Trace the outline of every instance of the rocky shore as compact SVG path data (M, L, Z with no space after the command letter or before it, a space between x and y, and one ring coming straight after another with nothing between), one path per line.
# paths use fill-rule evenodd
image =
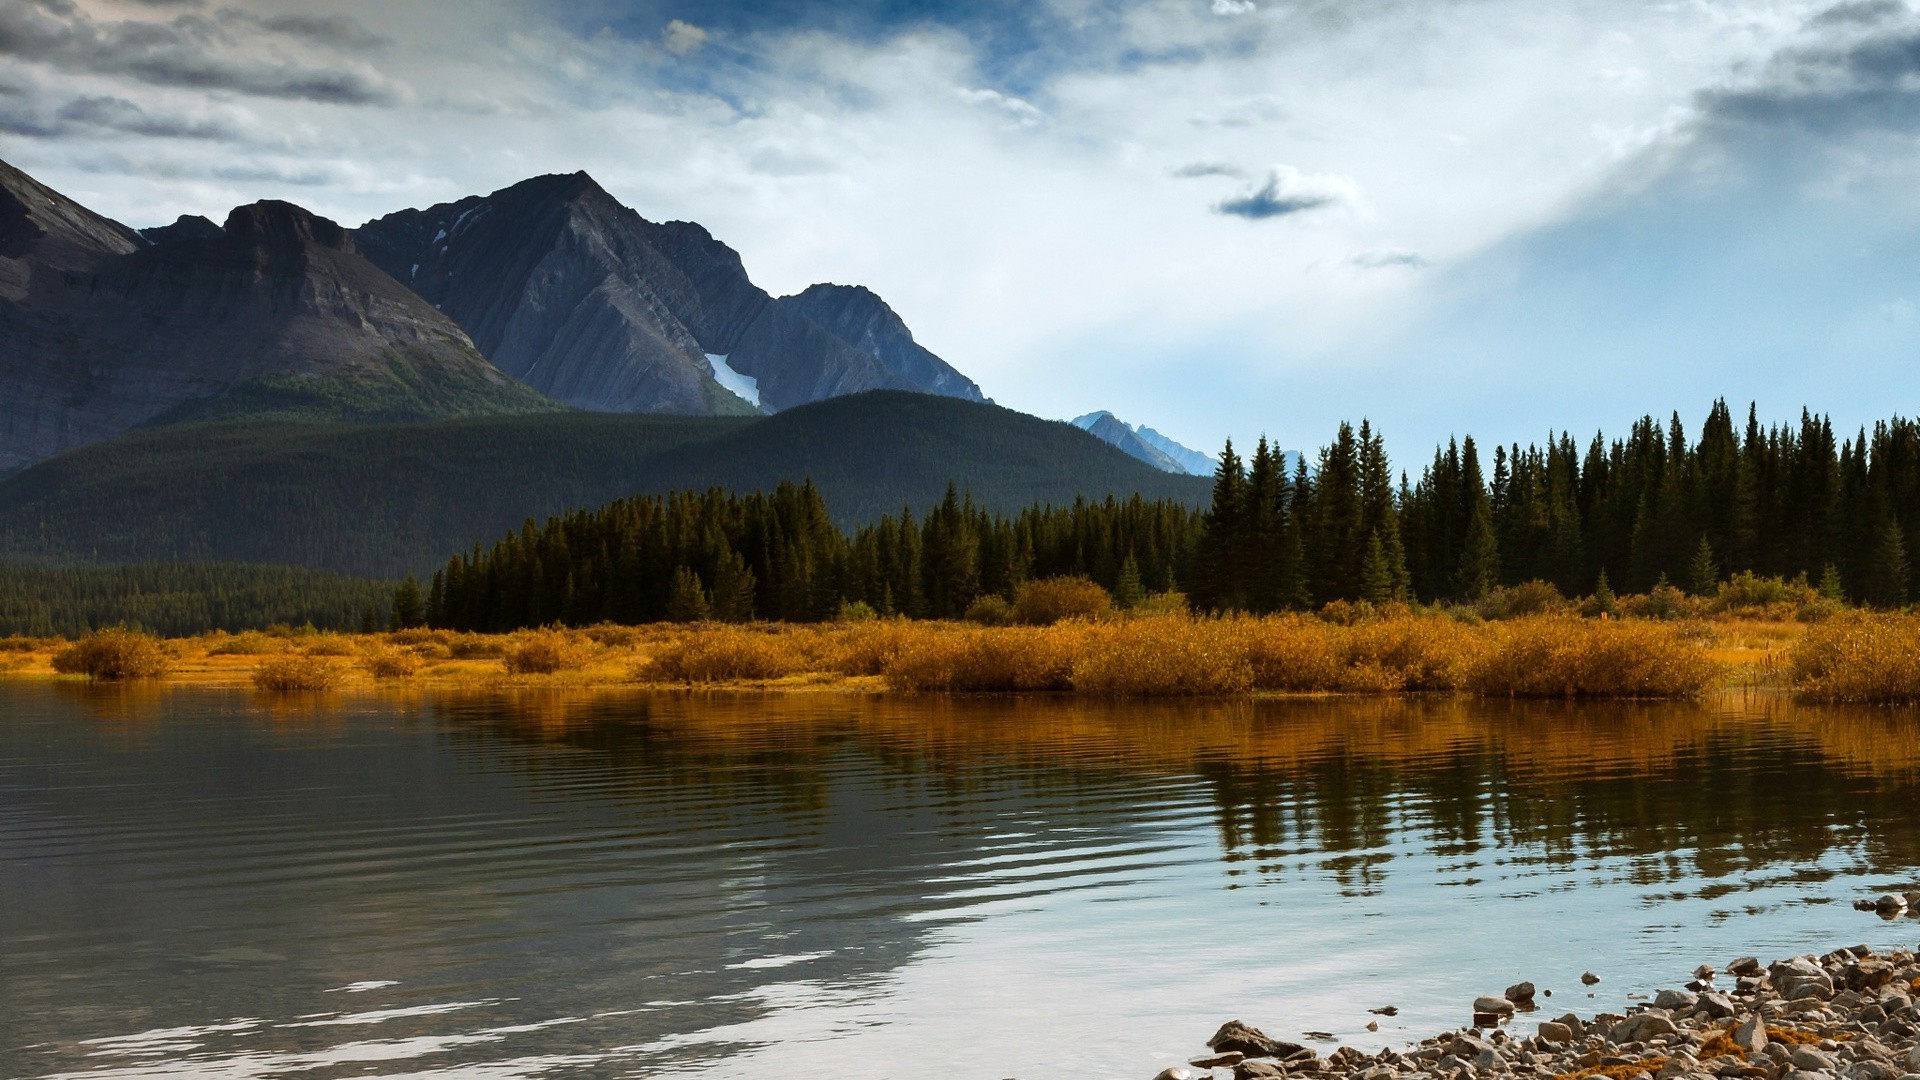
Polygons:
M1624 1014L1601 1013L1585 1019L1571 1013L1538 1023L1535 1033L1523 1036L1507 1027L1518 1013L1536 1011L1534 986L1525 982L1471 1003L1471 1026L1431 1037L1404 1049L1368 1053L1344 1046L1325 1056L1311 1048L1272 1038L1239 1020L1226 1023L1207 1042L1210 1053L1159 1074L1154 1080L1186 1080L1229 1069L1236 1080L1289 1077L1329 1080L1475 1080L1496 1077L1623 1080L1920 1080L1920 958L1907 949L1878 954L1863 945L1816 956L1793 957L1764 966L1755 957L1736 959L1722 971L1703 964L1684 988L1666 989Z

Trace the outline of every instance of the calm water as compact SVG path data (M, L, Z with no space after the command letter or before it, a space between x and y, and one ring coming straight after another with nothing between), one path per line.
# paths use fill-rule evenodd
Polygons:
M0 1076L170 1076L1145 1077L1195 1051L1221 1020L1239 1016L1285 1036L1318 1030L1372 1049L1461 1024L1470 998L1526 977L1557 992L1548 1009L1619 1007L1628 993L1678 982L1699 961L1920 939L1920 919L1887 923L1849 909L1852 897L1920 878L1920 718L1901 711L1815 711L1772 700L1704 707L1542 707L1365 701L1184 706L617 695L356 699L278 705L246 693L0 685ZM1402 1012L1368 1034L1369 1008L1390 1003ZM1577 980L1588 967L1606 978L1589 992Z

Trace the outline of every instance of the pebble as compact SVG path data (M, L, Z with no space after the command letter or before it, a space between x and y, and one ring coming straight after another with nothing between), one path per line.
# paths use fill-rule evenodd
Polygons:
M1530 996L1524 983L1509 987L1506 996L1474 999L1475 1029L1442 1033L1412 1045L1371 1054L1343 1046L1323 1058L1309 1048L1272 1038L1239 1020L1224 1024L1209 1043L1214 1055L1192 1059L1194 1069L1233 1068L1236 1080L1539 1080L1603 1070L1616 1080L1920 1080L1920 1010L1913 1001L1920 984L1920 957L1905 949L1877 953L1862 945L1816 955L1790 957L1763 967L1756 957L1739 957L1721 969L1703 964L1692 972L1697 990L1666 989L1620 1013L1601 1013L1585 1020L1572 1013L1539 1024L1536 1032L1525 1037L1499 1026ZM1738 981L1731 988L1714 988L1713 979L1722 972ZM1155 1080L1186 1080L1185 1069L1168 1069ZM1387 1005L1370 1012L1391 1017L1399 1010ZM1600 979L1589 971L1581 981L1591 987Z

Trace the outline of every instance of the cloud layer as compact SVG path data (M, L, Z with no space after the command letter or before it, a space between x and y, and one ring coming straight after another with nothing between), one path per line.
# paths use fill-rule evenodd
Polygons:
M1728 0L1678 5L1642 0L1419 2L1412 0L999 0L978 4L468 0L457 19L425 0L0 0L0 155L105 211L142 226L269 196L291 198L346 221L493 189L537 173L585 169L647 217L696 219L741 251L755 277L777 293L825 280L866 282L884 295L925 341L1006 404L1059 417L1105 407L1198 446L1264 430L1306 446L1342 417L1373 414L1412 447L1457 425L1425 390L1465 367L1518 371L1571 417L1688 406L1707 384L1741 395L1738 349L1698 346L1686 364L1625 349L1609 388L1564 358L1635 318L1607 305L1647 304L1644 341L1687 337L1684 296L1666 308L1645 299L1653 282L1736 293L1699 298L1695 310L1779 311L1794 281L1787 252L1773 277L1678 273L1709 261L1698 244L1767 244L1765 222L1799 221L1801 242L1856 251L1920 218L1906 190L1920 132L1920 22L1901 0ZM1530 436L1544 408L1510 394L1448 408ZM1871 312L1912 309L1891 285L1871 296ZM1559 329L1530 291L1534 274L1552 285Z

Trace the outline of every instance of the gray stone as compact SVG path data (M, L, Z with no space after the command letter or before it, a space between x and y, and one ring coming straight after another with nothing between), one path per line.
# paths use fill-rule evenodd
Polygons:
M1601 981L1600 976L1591 971L1587 971L1582 974L1581 981L1584 985L1593 986Z
M1287 1073L1284 1067L1269 1061L1249 1059L1234 1066L1235 1080L1275 1080L1286 1077Z
M1756 957L1741 957L1731 962L1726 969L1728 973L1737 977L1757 975L1764 969Z
M1503 997L1517 1007L1522 1008L1529 1008L1533 1005L1537 991L1535 985L1527 980L1508 987L1504 992Z
M1249 1058L1293 1058L1307 1049L1299 1045L1270 1038L1258 1029L1237 1020L1226 1022L1207 1042L1208 1047L1218 1053L1237 1051Z
M1202 1069L1229 1068L1238 1064L1245 1059L1245 1054L1238 1051L1229 1051L1191 1059L1189 1063L1193 1067Z
M1505 1017L1512 1017L1515 1009L1514 1003L1505 997L1482 996L1475 999L1473 1006L1474 1013L1478 1015L1493 1015Z
M1191 1080L1193 1074L1187 1068L1175 1066L1167 1068L1156 1074L1153 1080Z
M1826 1053L1809 1046L1797 1046L1791 1051L1790 1062L1796 1068L1811 1072L1834 1072L1838 1067L1836 1061Z
M1754 1015L1734 1028L1730 1035L1731 1041L1736 1048L1750 1054L1760 1052L1766 1049L1769 1041L1764 1021L1760 1016Z
M1671 1019L1658 1013L1644 1012L1629 1017L1617 1024L1608 1032L1607 1041L1615 1045L1647 1041L1657 1036L1675 1033L1678 1029Z
M1558 1046L1565 1045L1571 1043L1575 1036L1574 1031L1563 1023L1555 1021L1546 1021L1539 1024L1538 1037L1541 1041Z
M1675 1011L1692 1009L1698 1002L1698 998L1695 994L1680 990L1670 989L1660 990L1654 999L1654 1005L1659 1008Z

